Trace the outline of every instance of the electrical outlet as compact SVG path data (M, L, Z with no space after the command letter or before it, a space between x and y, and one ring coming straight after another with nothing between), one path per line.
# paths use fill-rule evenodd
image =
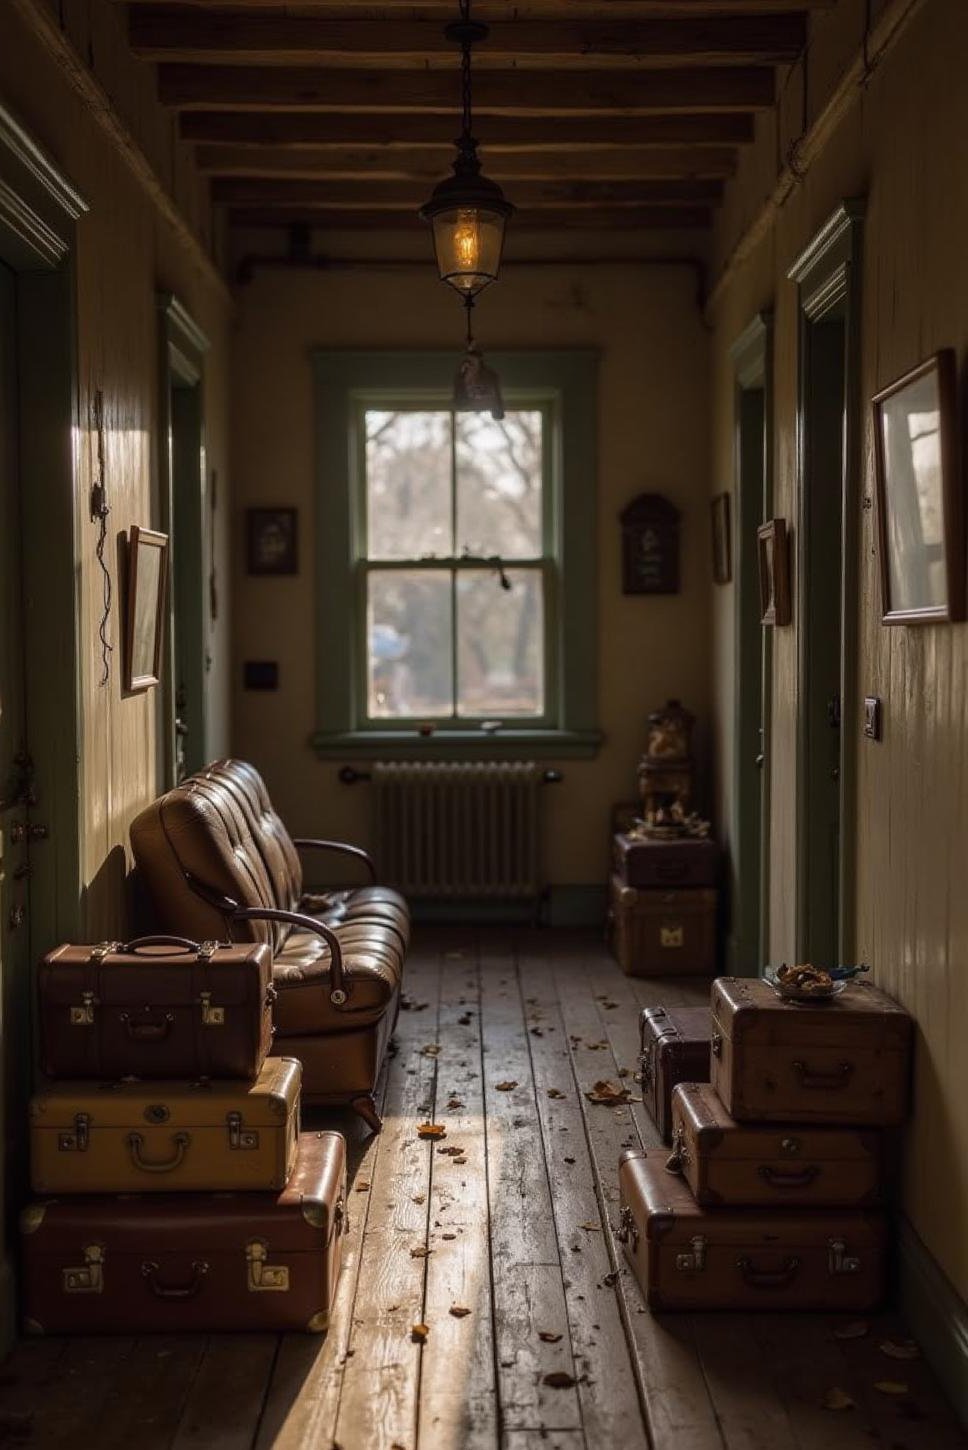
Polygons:
M865 697L864 704L864 716L863 733L866 738L875 741L881 741L881 700L877 697Z

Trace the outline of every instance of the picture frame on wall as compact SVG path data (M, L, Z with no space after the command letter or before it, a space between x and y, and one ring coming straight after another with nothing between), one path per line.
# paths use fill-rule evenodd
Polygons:
M789 570L789 548L785 519L775 518L758 527L758 563L761 616L761 624L770 628L790 624L792 615Z
M253 507L246 510L246 546L247 572L251 575L294 575L298 573L298 510L293 507Z
M877 533L883 625L957 621L965 618L965 557L963 488L958 469L956 358L953 349L941 350L873 396Z
M729 492L724 492L714 497L711 502L711 524L713 580L717 585L732 582L731 500Z
M167 596L169 539L167 534L134 525L129 533L127 583L127 624L125 642L125 688L131 692L145 690L160 683L165 610Z

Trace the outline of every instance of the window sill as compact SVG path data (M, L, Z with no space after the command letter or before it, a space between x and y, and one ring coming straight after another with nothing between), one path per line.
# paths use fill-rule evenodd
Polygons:
M531 758L546 759L590 759L596 757L604 737L598 730L575 730L524 729L509 727L492 734L474 730L439 730L426 737L411 729L334 732L316 732L309 741L319 759L430 759L434 760Z

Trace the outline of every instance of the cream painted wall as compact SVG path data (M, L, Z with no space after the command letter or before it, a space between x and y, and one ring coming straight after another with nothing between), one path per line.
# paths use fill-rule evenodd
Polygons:
M76 258L77 334L79 382L75 494L82 718L80 828L85 921L88 939L96 940L124 932L127 831L130 820L156 793L154 691L125 697L120 689L122 650L121 593L118 587L118 539L133 523L158 524L151 507L152 482L157 470L158 317L155 300L158 289L174 291L213 343L205 365L208 463L219 470L223 510L216 537L223 610L208 639L213 663L209 678L210 752L224 750L227 733L228 575L227 352L231 303L201 258L174 235L14 6L5 6L0 54L0 96L84 196L91 210L78 222ZM210 223L186 153L174 140L172 119L156 105L151 70L139 66L125 53L123 8L98 0L93 5L65 5L65 23L81 57L94 56L96 77L125 112L125 120L162 181L191 218ZM89 426L92 397L99 387L104 395L107 488L110 506L107 558L114 585L109 637L114 647L109 685L101 688L98 630L102 584L95 556L96 532L87 509L97 450Z
M909 1007L918 1024L913 1114L906 1136L904 1206L915 1228L963 1297L968 1295L968 1061L964 1045L968 1016L968 708L968 625L886 628L881 625L872 510L863 510L860 523L859 668L855 691L883 698L884 741L860 743L856 804L858 855L854 910L858 956L872 964L875 980ZM796 460L796 295L786 269L844 197L867 194L862 287L863 328L861 396L865 398L941 346L956 347L964 377L968 337L968 280L963 241L968 223L968 178L962 158L968 122L968 94L953 70L951 57L968 54L968 9L958 0L925 0L894 49L880 63L825 151L794 192L748 261L734 274L713 315L713 491L732 482L733 383L728 347L760 307L775 308L775 482L777 515L795 518ZM771 931L774 960L792 954L796 812L806 806L794 797L798 627L776 630L772 750ZM716 243L720 260L728 256L771 185L776 155L785 155L801 121L795 104L784 109L779 140L765 127L728 198ZM724 819L729 820L733 695L732 588L716 589L712 611L717 796ZM834 78L862 36L863 5L849 0L829 32L815 22L810 75ZM864 404L862 495L872 495L872 432ZM790 92L802 91L800 74L792 75ZM811 91L811 116L823 98Z
M607 739L596 761L562 761L566 783L547 792L548 877L554 883L602 883L606 876L609 805L634 793L634 766L643 744L645 715L669 695L680 695L702 718L707 715L709 663L706 645L709 557L706 493L706 337L697 306L693 269L626 266L511 268L478 307L478 328L484 349L594 347L601 351L599 411L600 722ZM452 347L458 358L462 321L457 300L436 281L430 257L411 269L322 273L263 271L242 291L234 355L233 462L238 510L236 534L234 749L263 768L275 801L293 828L303 833L369 840L369 804L366 787L346 788L335 780L339 762L318 762L307 743L314 726L314 579L312 551L315 475L310 351L314 346L386 348ZM682 592L674 598L626 598L620 593L618 512L631 497L647 489L667 494L683 511ZM296 504L300 511L301 571L295 578L247 578L242 571L242 511L245 505ZM241 690L242 660L278 659L281 685L277 694Z

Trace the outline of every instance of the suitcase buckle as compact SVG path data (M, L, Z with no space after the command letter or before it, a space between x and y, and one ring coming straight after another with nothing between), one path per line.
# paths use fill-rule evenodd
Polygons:
M58 1135L58 1151L74 1151L83 1152L87 1150L89 1145L89 1129L90 1119L89 1114L75 1114L73 1132L65 1132Z
M846 1245L843 1240L831 1239L828 1242L828 1272L833 1275L856 1273L861 1270L861 1260L859 1256L846 1254Z
M243 1129L242 1113L236 1111L229 1112L226 1119L229 1145L230 1149L252 1150L259 1148L259 1134L256 1130Z
M621 1243L629 1245L634 1252L637 1248L639 1236L639 1231L631 1207L626 1205L621 1209L620 1223L616 1236Z
M103 1292L103 1269L105 1250L101 1245L95 1244L83 1247L84 1265L65 1268L62 1273L63 1292L67 1294L99 1294Z
M213 958L218 948L218 942L214 940L208 940L201 943L198 948L197 957L200 962L208 961Z
M705 1267L705 1260L707 1240L704 1236L698 1235L690 1239L691 1251L677 1254L675 1260L676 1270L682 1272L702 1272Z
M272 1266L266 1262L268 1255L268 1242L261 1239L255 1239L246 1244L247 1277L248 1292L279 1291L285 1292L289 1290L289 1268L281 1265Z
M225 1008L211 1005L211 991L202 991L199 997L199 1002L201 1009L201 1018L203 1026L210 1027L220 1027L224 1025L225 1017Z
M682 948L684 941L684 927L680 925L660 927L660 947L665 948Z
M98 1003L93 991L82 991L81 996L81 1006L71 1006L69 1010L69 1019L71 1027L84 1027L93 1025L95 1020L95 1010Z

